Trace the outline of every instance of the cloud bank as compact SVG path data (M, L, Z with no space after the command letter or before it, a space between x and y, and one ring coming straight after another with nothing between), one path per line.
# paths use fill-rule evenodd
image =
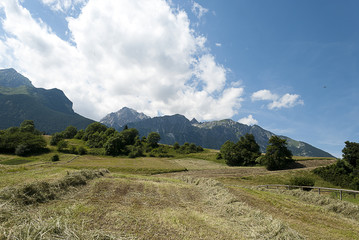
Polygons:
M170 4L163 0L120 0L116 1L102 0L41 0L44 4L54 11L65 12L75 6L84 5L77 17L66 17L72 41L68 42L58 37L50 27L40 19L34 19L28 10L24 8L18 0L3 0L0 5L5 14L2 20L3 35L0 40L0 67L13 67L31 79L35 87L54 88L62 89L73 102L75 111L85 116L98 120L109 112L116 111L125 106L133 108L151 116L180 113L189 118L195 117L200 120L207 120L229 118L236 114L242 103L243 87L227 84L226 68L217 62L206 46L206 38L191 29L188 16L183 10L171 8ZM207 11L196 5L194 10L199 18Z

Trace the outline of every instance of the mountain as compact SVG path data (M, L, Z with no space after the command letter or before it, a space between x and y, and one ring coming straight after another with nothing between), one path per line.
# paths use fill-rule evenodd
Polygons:
M137 122L146 119L147 119L151 118L142 113L138 113L138 112L130 108L125 107L120 110L116 112L111 113L107 115L102 119L101 118L100 123L105 123L108 127L112 127L116 129L120 129L128 123L133 122Z
M34 120L37 129L49 134L64 130L67 126L72 125L80 129L86 128L86 126L94 121L86 118L74 112L72 108L73 104L60 89L52 89L48 90L41 88L37 88L32 85L31 81L17 72L13 69L2 69L0 73L0 129L5 129L14 126L19 126L23 120Z
M239 123L229 119L201 123L194 119L190 121L185 117L178 114L170 116L155 117L151 118L147 117L141 120L137 118L133 121L129 118L121 119L121 113L117 119L111 118L111 122L108 123L105 118L100 121L107 126L113 126L112 122L124 122L126 123L114 128L121 131L125 124L138 130L141 136L146 136L151 132L158 132L161 137L160 143L173 145L176 141L180 144L187 142L196 144L206 148L219 149L224 142L228 140L235 142L239 141L239 138L247 133L253 134L257 142L260 146L262 152L265 152L266 147L271 136L275 135L275 134L256 125L250 126ZM323 157L333 157L332 155L324 151L314 147L304 142L294 140L288 137L279 136L287 140L288 148L292 151L293 155L300 156ZM130 109L134 116L138 114L132 112L136 110ZM126 108L119 111L128 111L128 109Z

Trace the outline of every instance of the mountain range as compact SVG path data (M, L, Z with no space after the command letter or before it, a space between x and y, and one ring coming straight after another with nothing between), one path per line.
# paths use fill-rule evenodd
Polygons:
M84 129L89 124L95 122L74 112L72 103L60 89L46 89L34 87L29 79L21 75L13 68L0 70L0 129L4 129L15 126L19 126L23 120L34 120L36 128L48 134L63 131L67 126L72 125L79 129ZM206 148L219 149L224 142L228 140L235 142L239 140L239 138L247 133L253 134L263 153L268 143L269 138L275 134L256 125L252 126L248 126L229 119L207 122L199 122L195 119L189 120L184 116L179 114L169 116L153 117L153 118L126 107L117 112L108 114L100 122L121 131L125 125L138 129L141 136L146 136L151 132L158 132L161 137L161 143L166 144L173 144L177 142L180 144L187 142L196 144ZM294 155L301 156L324 157L334 157L328 153L312 146L304 142L294 140L288 137L279 136L287 140L288 147Z
M74 112L73 107L72 109L73 104L60 89L52 89L48 90L34 87L29 79L21 75L15 70L13 68L0 70L0 129L4 129L15 126L19 126L23 120L34 120L36 128L48 134L56 132L63 131L67 126L72 125L80 129L86 128L86 126L94 121L86 118Z
M109 127L112 127L120 131L126 125L131 128L136 128L139 132L141 136L146 136L151 132L158 132L161 137L160 143L173 145L176 141L180 144L187 142L196 144L206 148L219 149L224 142L228 140L236 142L246 133L253 134L262 152L265 152L266 147L271 136L275 134L262 128L257 125L250 126L228 119L218 121L204 122L199 122L195 119L189 120L184 116L179 114L168 116L154 117L152 118L129 108L125 107L117 112L108 114L100 122ZM300 156L323 157L333 157L332 155L305 142L297 141L285 136L279 137L286 139L288 148L292 151L293 155Z

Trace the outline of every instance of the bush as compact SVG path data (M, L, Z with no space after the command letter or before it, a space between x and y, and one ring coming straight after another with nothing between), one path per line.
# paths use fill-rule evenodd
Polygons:
M29 147L28 149L27 145L23 144L21 144L17 146L15 150L15 154L19 156L25 156L29 151Z
M52 136L51 140L50 141L50 145L55 146L59 143L57 142L59 142L64 139L64 137L62 133L54 133Z
M60 140L57 144L57 150L61 152L62 151L63 151L68 147L68 143L64 140Z
M82 147L84 146L79 146L77 150L77 151L79 155L83 155L87 154L87 152L86 148Z
M309 177L301 176L295 176L297 177L292 177L289 182L289 185L302 186L311 186L311 187L315 185L315 180ZM306 189L303 190L309 190L310 192L310 188L308 188Z
M56 154L51 157L51 161L56 162L54 161L59 161L60 159L59 160L59 156L60 155Z

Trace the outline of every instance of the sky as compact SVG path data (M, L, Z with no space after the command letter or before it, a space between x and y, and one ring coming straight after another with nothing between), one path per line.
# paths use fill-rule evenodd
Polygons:
M74 111L86 117L97 120L126 106L153 117L162 115L183 114L189 119L195 118L200 121L230 119L249 125L256 124L269 131L311 144L340 158L345 141L359 142L359 61L359 1L353 0L271 0L114 0L0 0L0 68L13 68L31 80L34 86L48 89L57 88L62 90L73 103Z

